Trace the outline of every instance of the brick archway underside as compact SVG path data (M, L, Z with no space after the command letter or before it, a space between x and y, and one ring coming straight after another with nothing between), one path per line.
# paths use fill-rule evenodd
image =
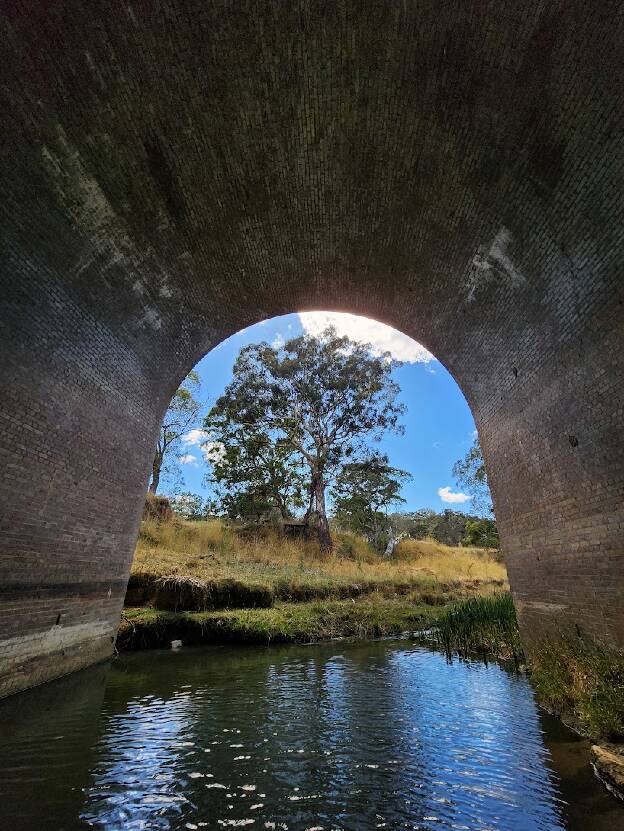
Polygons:
M527 637L568 627L624 644L624 475L623 424L624 86L624 17L618 2L422 2L242 2L69 0L61 4L7 4L0 25L1 180L0 275L1 287L0 694L7 694L104 658L112 650L159 418L179 380L198 358L227 335L261 318L311 308L343 310L381 319L423 342L453 373L471 405L482 439L516 602Z

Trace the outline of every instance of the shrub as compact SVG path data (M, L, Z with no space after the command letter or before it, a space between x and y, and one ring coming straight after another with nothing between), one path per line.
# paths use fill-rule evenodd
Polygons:
M154 520L160 522L167 522L173 520L173 513L170 502L166 496L159 495L147 492L143 512L143 520Z

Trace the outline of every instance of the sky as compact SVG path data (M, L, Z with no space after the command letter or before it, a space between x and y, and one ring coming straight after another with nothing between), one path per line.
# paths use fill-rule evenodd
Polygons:
M409 472L414 478L404 486L402 494L406 501L401 510L412 511L427 507L439 511L445 508L470 512L470 498L456 487L451 472L454 462L465 454L474 441L475 426L471 413L462 393L451 375L424 347L405 335L379 322L353 315L329 312L307 312L277 317L246 328L221 343L201 360L195 368L201 379L201 400L206 402L207 409L217 399L231 379L233 363L242 347L264 341L276 345L303 333L318 334L331 324L338 332L363 343L370 343L374 353L391 352L392 356L404 364L392 373L401 388L399 400L407 406L402 420L406 432L400 436L389 434L375 447L389 456L390 463ZM192 430L185 436L180 460L184 479L184 489L207 497L208 493L202 482L207 468L202 456L201 445L206 439L201 430Z

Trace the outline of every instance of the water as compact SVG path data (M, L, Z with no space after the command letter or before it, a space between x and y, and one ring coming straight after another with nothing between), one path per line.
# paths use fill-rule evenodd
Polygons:
M624 829L624 808L595 781L588 763L587 746L536 708L528 681L495 665L456 661L450 666L442 655L406 641L382 641L359 644L334 643L302 647L204 648L136 653L0 704L0 828L19 829L151 829L302 829L387 829L532 831Z

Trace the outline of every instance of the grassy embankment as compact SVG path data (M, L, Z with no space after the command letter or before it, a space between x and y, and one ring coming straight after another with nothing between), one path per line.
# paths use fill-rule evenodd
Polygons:
M582 637L564 636L531 644L530 656L524 657L514 608L510 593L493 596L468 599L441 613L437 624L435 636L448 653L457 653L465 655L491 655L514 661L516 665L526 662L532 684L540 703L582 734L598 741L608 740L618 742L624 741L624 653Z
M508 593L505 569L489 551L451 548L432 541L403 540L392 560L382 559L360 537L336 534L334 553L324 557L313 543L287 539L269 529L261 534L243 534L216 522L160 522L149 520L142 522L118 643L122 650L164 645L177 638L188 644L223 642L305 642L338 637L371 637L435 627L434 637L448 653L500 657L518 664L527 663L539 701L593 739L624 740L624 655L581 638L563 639L532 646L530 661L523 655L513 604Z
M391 561L381 558L363 539L347 534L336 534L334 553L324 556L314 543L288 539L271 529L252 534L231 529L219 522L160 522L148 519L142 523L117 647L127 649L162 645L180 637L185 643L311 641L337 637L373 637L426 627L435 620L441 608L464 598L506 589L505 566L484 550L449 548L432 541L403 541Z

